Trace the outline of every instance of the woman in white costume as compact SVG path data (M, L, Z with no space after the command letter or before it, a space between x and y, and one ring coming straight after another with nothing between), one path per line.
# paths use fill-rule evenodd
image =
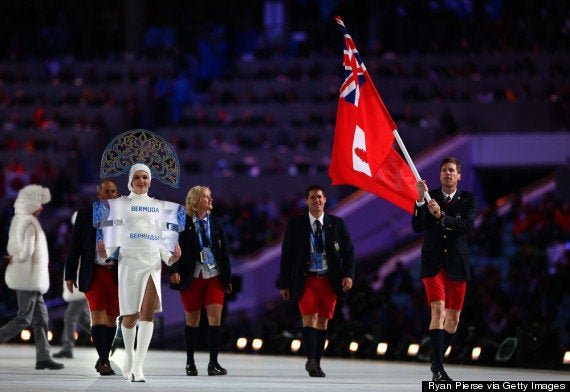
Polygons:
M173 253L162 247L150 246L147 237L130 241L128 246L120 246L118 254L118 270L120 314L124 317L121 325L126 355L122 370L124 378L136 382L144 382L143 363L153 334L154 320L154 313L162 311L161 294L161 260L170 265L179 260L181 254L180 247L176 245ZM152 205L154 199L148 196L148 191L152 177L150 168L144 164L136 163L130 168L128 187L131 193L126 197L131 204L129 220L133 226L144 227L153 219L152 214L144 211L152 211L152 207L138 207ZM105 257L109 254L114 254L116 248L106 248L104 243L101 239L97 244L99 257ZM134 350L135 334L137 338L137 350ZM137 336L136 331L137 320L139 325Z

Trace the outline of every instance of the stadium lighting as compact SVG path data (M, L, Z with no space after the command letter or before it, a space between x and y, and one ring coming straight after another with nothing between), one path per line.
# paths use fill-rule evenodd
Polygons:
M471 358L473 361L477 361L478 360L480 356L482 351L481 347L477 346L473 348L471 354Z
M236 347L238 350L242 350L245 349L248 343L248 339L244 337L240 337L242 338L238 338L236 342Z
M262 348L263 344L263 340L259 338L254 338L252 342L252 348L254 351L258 351Z
M293 339L295 340L292 340L290 346L291 352L295 352L294 353L298 352L301 346L301 340L297 339Z
M384 342L379 342L381 343L378 343L376 351L378 355L382 355L381 356L386 354L388 347L388 343Z
M353 352L357 352L359 347L359 343L355 341L351 341L349 345L349 351L355 353Z
M26 329L25 329L21 331L20 335L20 339L25 342L30 341L31 337L31 331Z
M413 343L408 346L407 355L410 356L416 356L418 353L420 348L420 344L416 343Z
M566 365L570 365L570 351L566 351L564 354L563 359L563 364Z

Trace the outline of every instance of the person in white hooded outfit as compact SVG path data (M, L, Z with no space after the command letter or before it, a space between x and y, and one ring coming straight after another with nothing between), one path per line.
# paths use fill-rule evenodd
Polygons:
M51 195L49 189L38 185L28 185L20 190L14 204L15 214L11 222L7 249L9 255L5 257L8 261L5 274L5 280L8 287L16 291L19 310L16 316L0 329L0 344L5 343L33 323L33 328L36 350L36 369L63 369L65 365L52 361L49 342L47 337L48 325L48 311L43 296L48 290L50 285L48 268L49 258L47 240L38 218L43 209L43 205L51 201Z
M129 239L129 246L120 245L118 255L119 307L123 320L121 326L125 349L125 359L122 369L123 377L134 382L146 382L143 372L143 364L153 334L154 322L154 313L162 311L161 298L161 260L170 265L179 260L181 253L180 247L177 243L173 253L161 247L151 246L151 242L141 234L140 239ZM139 162L130 167L128 185L130 193L126 198L121 198L114 200L119 203L129 203L128 215L125 219L132 228L142 230L152 224L155 218L152 212L155 208L153 203L160 202L148 196L148 190L150 186L152 176L149 167ZM100 240L97 245L98 255L106 258L108 254L114 254L117 249L112 247L106 248L104 241ZM137 340L136 353L134 349L135 335ZM138 334L136 327L138 320Z

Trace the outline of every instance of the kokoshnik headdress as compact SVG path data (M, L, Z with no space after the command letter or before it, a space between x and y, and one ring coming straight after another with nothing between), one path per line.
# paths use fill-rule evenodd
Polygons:
M180 177L180 164L177 156L172 146L167 140L156 134L150 131L142 129L135 129L123 133L114 138L107 146L102 156L100 170L100 177L103 178L128 174L129 170L133 164L140 163L144 163L151 169L153 178L157 178L167 185L178 188Z
M147 211L153 215L149 217L152 224L148 225L138 226L129 221L130 202L126 197L94 202L93 207L93 226L97 228L97 239L105 238L105 246L139 246L139 243L132 244L133 239L146 240L147 246L155 247L161 244L172 252L178 240L178 233L184 230L186 213L184 206L172 202L153 199L146 201L141 201L138 207ZM179 186L180 166L178 158L171 144L163 138L153 132L142 129L136 129L121 134L114 138L107 146L102 157L99 177L104 178L128 173L133 165L142 163L150 168L152 179L157 178L164 183L175 188ZM111 257L119 257L115 254Z

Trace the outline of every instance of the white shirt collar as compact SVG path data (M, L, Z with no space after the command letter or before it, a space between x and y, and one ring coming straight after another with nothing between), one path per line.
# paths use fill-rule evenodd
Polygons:
M456 194L457 190L457 189L451 194L447 194L442 188L443 197L444 195L444 200L446 200L448 196L452 199L453 199L455 194Z
M324 213L319 217L317 218L313 217L313 215L309 213L309 216L311 227L314 227L315 221L318 220L320 221L322 227L323 226L324 228Z

